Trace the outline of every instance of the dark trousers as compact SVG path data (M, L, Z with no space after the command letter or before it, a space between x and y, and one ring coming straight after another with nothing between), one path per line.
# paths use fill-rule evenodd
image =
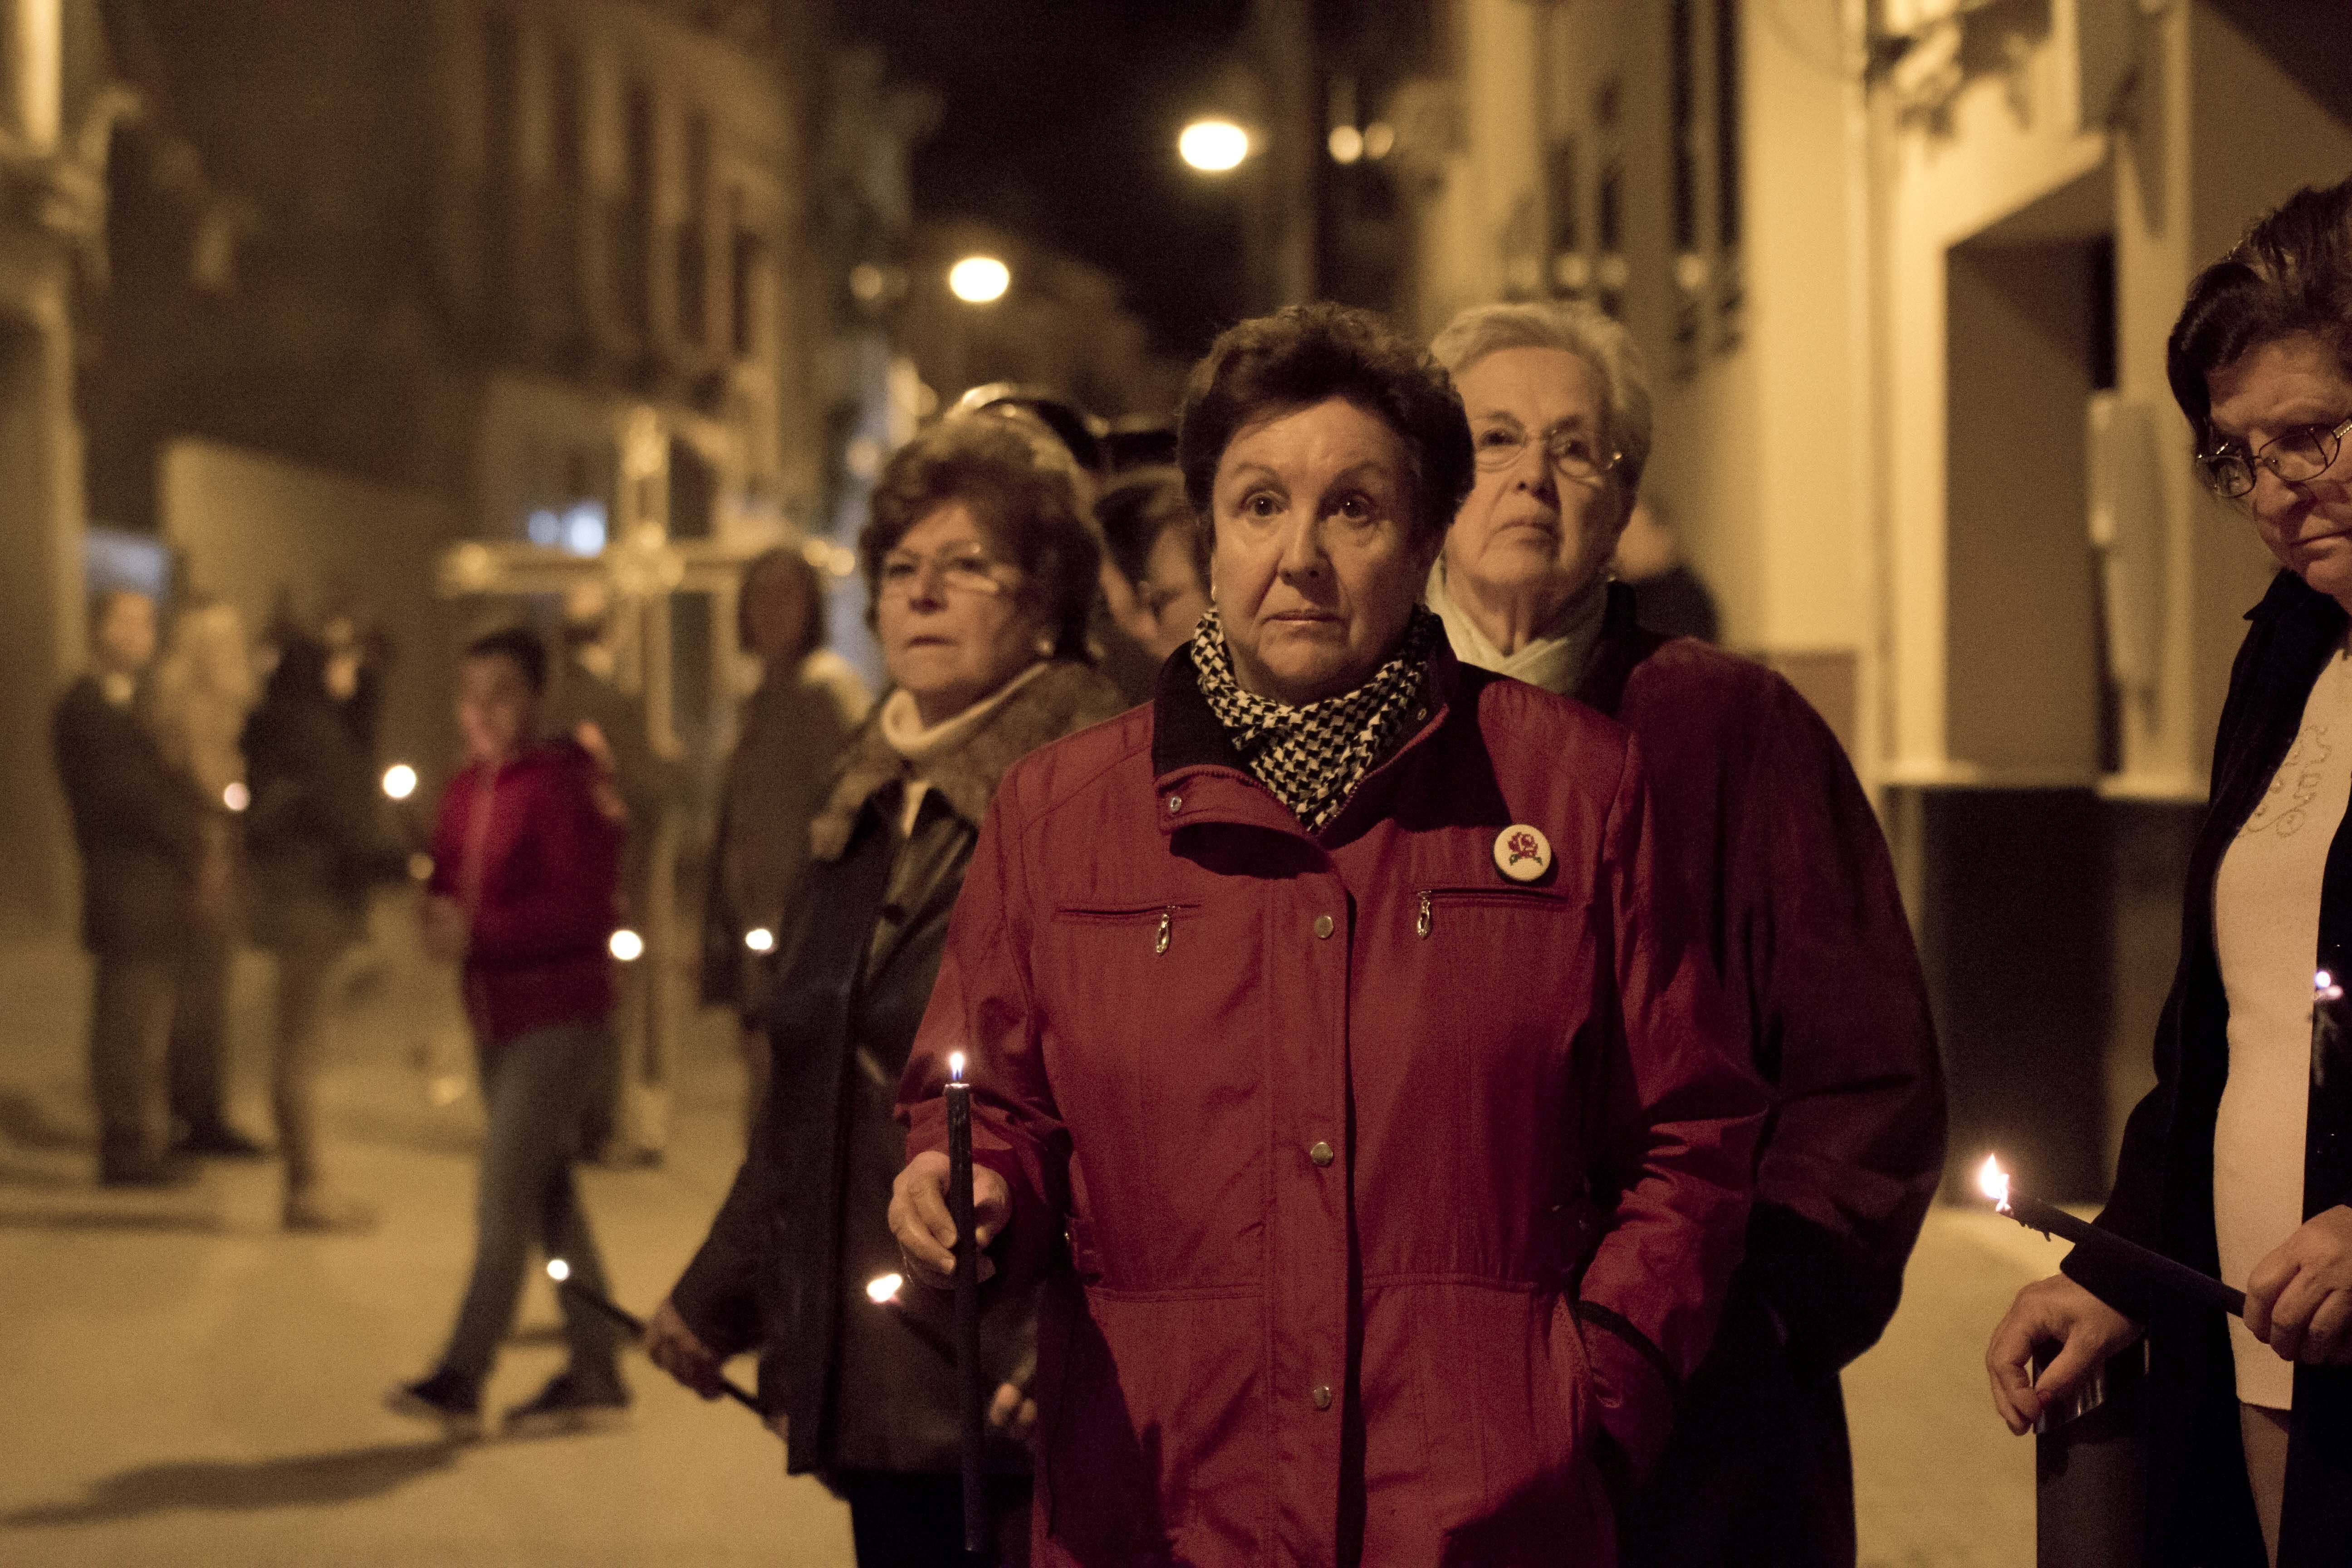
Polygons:
M173 958L100 952L95 959L89 1048L92 1088L100 1120L103 1160L108 1167L128 1169L161 1157L169 1134L165 1096L165 1056L173 1019L177 969Z
M1684 1391L1669 1446L1621 1524L1620 1562L1627 1568L1853 1568L1857 1559L1850 1446L1838 1377L1801 1377L1792 1368L1774 1326L1756 1298L1735 1289L1715 1346Z
M572 1173L609 1043L601 1021L538 1028L480 1052L481 1083L488 1118L478 1177L477 1244L473 1269L443 1366L478 1383L487 1377L512 1323L534 1242L547 1258L564 1258L573 1279L596 1294L607 1293L605 1276ZM561 1303L572 1370L593 1380L614 1379L616 1349L614 1331L600 1316L573 1305L567 1295Z
M191 925L175 972L175 994L166 1055L170 1108L173 1119L190 1135L200 1136L224 1129L226 1115L226 1060L230 976L236 944L228 919L199 914Z
M835 1473L830 1481L850 1508L856 1559L858 1568L944 1568L962 1563L961 1478L952 1475L853 1470ZM987 1482L988 1500L1000 1568L1024 1568L1029 1561L1031 1480L1024 1477L991 1477Z

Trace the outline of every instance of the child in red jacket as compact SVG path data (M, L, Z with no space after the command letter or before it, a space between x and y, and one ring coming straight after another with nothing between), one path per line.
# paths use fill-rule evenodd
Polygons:
M547 656L534 635L520 629L493 633L467 646L457 706L469 761L441 799L424 922L426 949L439 959L461 962L465 1005L474 1031L488 1123L480 1164L475 1264L449 1345L434 1372L390 1395L393 1409L440 1422L456 1436L479 1435L482 1384L510 1327L534 1240L591 1290L604 1291L604 1271L571 1172L611 1053L606 1022L612 1001L609 944L615 929L623 817L591 754L575 742L535 740ZM628 1405L611 1327L564 1300L569 1363L530 1401L507 1413L509 1433L574 1429L618 1419Z

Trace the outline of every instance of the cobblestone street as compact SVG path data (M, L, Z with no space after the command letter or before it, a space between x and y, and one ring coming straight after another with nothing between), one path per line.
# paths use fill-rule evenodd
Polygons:
M467 1066L452 1001L391 920L349 990L326 1091L333 1170L385 1215L373 1237L292 1237L277 1230L275 1165L212 1165L197 1188L149 1197L101 1193L92 1185L79 1048L83 963L72 952L11 951L0 962L0 1562L59 1568L159 1564L847 1564L846 1514L813 1482L782 1479L775 1442L731 1405L705 1406L638 1362L633 1425L596 1436L454 1448L379 1407L383 1389L425 1369L446 1333L466 1267L477 1105L470 1094L436 1107L432 1081ZM1982 1337L2016 1285L2047 1268L2060 1250L1990 1215L1945 1211L1933 1217L1892 1332L1848 1374L1865 1568L2021 1568L2032 1559L2032 1453L1992 1419L1979 1366ZM738 1076L721 1022L691 1036L667 1163L656 1172L587 1172L587 1194L620 1298L648 1310L699 1238L738 1158ZM536 1286L489 1396L498 1406L525 1399L559 1362L551 1300ZM247 959L237 985L244 1124L266 1130L257 1055L265 966Z

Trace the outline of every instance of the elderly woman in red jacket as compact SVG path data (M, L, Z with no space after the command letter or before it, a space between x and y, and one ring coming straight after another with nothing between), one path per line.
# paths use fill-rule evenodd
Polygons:
M891 1221L912 1266L935 1280L951 1266L940 1088L950 1050L974 1064L982 1234L1015 1275L1066 1241L1070 1259L1041 1309L1035 1561L1045 1563L1612 1563L1614 1500L1663 1447L1677 1385L1701 1358L1738 1249L1763 1092L1733 1055L1712 979L1653 838L1640 763L1625 731L1579 705L1459 665L1417 598L1474 467L1463 410L1445 374L1363 312L1310 305L1229 331L1192 375L1179 451L1192 501L1213 529L1213 610L1164 669L1152 704L1034 753L1006 776L984 827L902 1094L913 1128Z

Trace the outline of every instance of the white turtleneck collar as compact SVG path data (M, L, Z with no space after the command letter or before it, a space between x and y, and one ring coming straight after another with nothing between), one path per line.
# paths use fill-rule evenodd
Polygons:
M1448 593L1446 565L1442 554L1433 567L1425 591L1425 603L1442 619L1454 652L1462 662L1522 680L1561 695L1570 695L1585 672L1599 641L1606 614L1607 583L1602 578L1570 598L1546 626L1516 653L1506 655L1480 630L1466 610Z
M894 689L883 701L877 720L883 741L908 764L910 774L904 786L900 806L900 832L909 835L922 799L930 785L921 773L929 762L964 744L1013 695L1048 668L1048 661L1041 659L1002 685L993 693L935 725L923 726L914 695L903 689Z

